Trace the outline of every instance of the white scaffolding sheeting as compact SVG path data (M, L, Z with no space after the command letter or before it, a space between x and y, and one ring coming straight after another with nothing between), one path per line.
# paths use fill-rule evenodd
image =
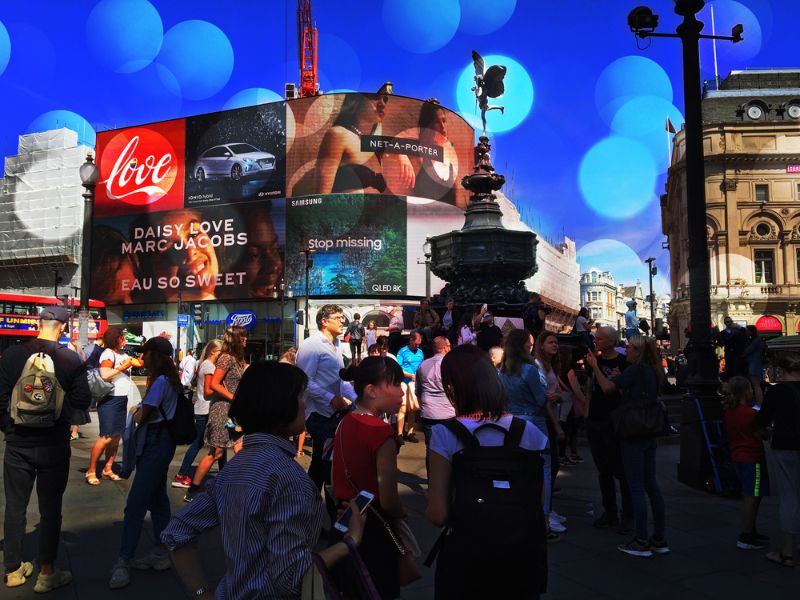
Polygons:
M39 270L50 273L59 267L66 267L74 281L64 281L65 286L78 280L79 274L75 269L80 255L83 214L83 189L80 183L79 169L91 148L77 145L77 133L68 129L60 129L19 136L18 154L4 158L4 176L0 181L0 289L5 289L15 281L36 280L40 279L36 274L25 272Z

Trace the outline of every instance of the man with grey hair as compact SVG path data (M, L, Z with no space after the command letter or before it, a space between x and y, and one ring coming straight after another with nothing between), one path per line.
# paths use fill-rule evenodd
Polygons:
M0 361L0 428L4 432L6 444L3 467L5 502L4 535L5 584L9 587L22 586L33 573L33 564L22 560L27 509L34 483L36 484L40 515L38 561L40 569L34 588L35 592L47 592L72 582L71 572L55 569L62 519L62 499L68 480L70 464L70 418L72 410L88 410L91 399L85 367L78 354L61 346L59 342L67 327L69 312L63 306L52 306L41 310L39 337L7 349ZM17 404L24 400L38 405L36 412L17 410ZM54 409L45 411L41 405L51 393ZM59 405L58 399L63 392L63 404ZM52 367L55 380L48 376Z
M612 421L612 412L621 404L621 397L618 391L606 394L602 389L593 375L586 427L590 449L597 471L604 512L593 524L598 528L612 527L625 534L631 529L633 513L630 492L624 474L619 440L614 433ZM628 365L626 359L615 350L619 335L615 328L606 326L598 328L595 339L595 352L599 369L608 378L621 373ZM619 480L622 508L621 523L618 510L615 479Z
M319 309L316 316L316 323L319 330L301 343L296 356L296 364L308 376L308 384L305 394L306 429L312 438L312 458L308 474L320 490L325 483L330 483L330 461L324 460L324 449L326 442L333 438L338 424L351 403L344 395L340 371L344 366L343 357L338 337L343 333L344 315L341 307L334 304L326 304Z

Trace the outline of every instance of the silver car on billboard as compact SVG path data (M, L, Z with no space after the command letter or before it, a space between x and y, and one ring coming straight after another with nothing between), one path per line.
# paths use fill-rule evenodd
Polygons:
M198 182L228 178L235 181L247 178L269 175L275 168L275 155L262 151L249 144L236 142L214 146L205 151L199 156L194 169L194 177Z

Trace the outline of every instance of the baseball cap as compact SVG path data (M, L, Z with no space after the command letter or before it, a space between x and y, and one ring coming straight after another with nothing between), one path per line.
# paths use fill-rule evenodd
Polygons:
M486 312L481 319L486 320L493 318L493 317L492 313Z
M173 348L170 342L165 337L157 336L147 340L145 344L142 346L141 351L143 353L150 351L158 352L170 358L173 356Z
M69 319L69 313L66 308L59 306L52 306L41 309L40 318L44 320L54 320L65 324Z

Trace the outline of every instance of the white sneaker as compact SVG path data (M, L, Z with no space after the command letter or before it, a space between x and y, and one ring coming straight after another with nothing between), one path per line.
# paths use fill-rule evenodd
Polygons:
M152 569L158 571L168 570L171 566L171 561L169 555L165 552L156 552L155 550L151 550L148 554L140 558L134 559L130 562L130 567L139 570L145 570Z
M560 522L551 515L549 517L549 524L551 531L558 533L566 532L567 528Z
M34 587L34 591L38 593L45 593L70 583L73 579L71 572L59 570L54 570L53 574L47 575L40 572Z
M130 582L130 575L128 562L121 558L119 558L114 567L109 583L109 589L120 589L126 587Z
M553 519L563 524L567 521L567 517L564 516L559 514L554 511L551 510L550 515L550 519Z

